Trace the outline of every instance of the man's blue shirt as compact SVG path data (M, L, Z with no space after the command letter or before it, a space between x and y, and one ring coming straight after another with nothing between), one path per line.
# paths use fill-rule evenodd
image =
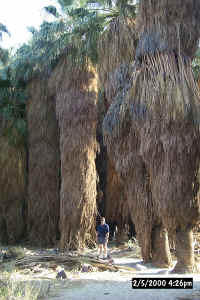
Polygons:
M96 230L98 233L98 237L105 237L106 235L109 231L109 225L107 224L102 224L104 225L101 224L99 225L98 225Z

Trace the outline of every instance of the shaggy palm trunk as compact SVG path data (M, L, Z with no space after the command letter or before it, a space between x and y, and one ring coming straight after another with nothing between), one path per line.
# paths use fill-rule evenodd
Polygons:
M198 122L200 115L199 98L199 91L194 81L191 66L191 60L198 46L200 2L195 0L176 1L172 0L150 1L141 0L139 9L138 22L138 27L140 35L138 46L136 51L137 65L137 72L133 78L133 86L128 97L129 105L134 101L135 108L132 112L132 117L136 122L141 139L140 152L151 178L152 200L159 213L166 228L172 231L177 230L176 245L178 262L175 271L183 271L194 270L194 263L192 245L191 232L185 231L179 232L178 228L193 228L198 221L200 201L197 191L199 182L197 177L200 159L199 146L199 126ZM156 239L158 243L160 239Z
M97 147L96 135L97 119L97 109L96 105L97 99L97 95L96 74L94 69L85 66L82 70L76 66L70 68L67 60L60 63L55 71L55 74L60 74L62 78L57 89L56 102L56 110L59 123L60 133L61 172L60 209L60 229L61 235L60 248L77 249L84 247L87 240L94 239L96 215L96 186L97 178L95 162Z
M132 63L135 59L135 50L137 41L137 37L135 33L135 20L130 18L130 20L119 17L111 24L109 29L104 35L100 44L100 51L101 63L99 67L100 76L100 80L105 92L105 96L109 109L103 123L104 141L107 146L108 156L113 162L114 168L117 176L120 180L121 189L125 191L126 197L119 198L119 191L111 204L112 209L117 204L119 213L123 211L121 202L127 199L124 203L127 208L126 216L130 214L136 230L137 238L142 249L142 256L145 262L151 261L152 255L152 228L161 222L159 219L151 198L150 182L148 172L142 159L140 153L140 139L136 122L132 123L131 115L135 108L133 103L128 109L129 104L126 100L126 95L131 86L130 79L135 71L132 66ZM107 184L107 190L112 189ZM165 258L165 261L170 260Z
M140 245L143 259L145 262L149 262L152 258L152 228L162 222L158 216L157 208L152 201L151 188L151 182L148 169L146 168L145 163L141 156L140 150L142 142L141 142L139 134L140 127L134 119L133 123L131 114L133 113L134 103L131 103L134 97L129 98L129 91L127 97L123 90L114 100L109 109L104 119L103 125L104 135L104 140L107 146L108 152L114 162L116 171L122 183L127 198L128 210L135 225L136 232L136 236ZM166 251L166 256L163 262L170 261L169 255Z
M157 224L159 220L152 202L151 198L150 183L147 171L139 153L140 145L140 141L138 137L137 130L130 122L127 103L121 94L121 97L115 100L112 104L103 122L104 138L109 154L112 158L115 165L116 171L121 182L127 199L126 204L132 220L134 222L136 231L136 236L140 245L143 259L145 262L149 262L152 257L152 244L151 240L152 236L152 227Z
M178 261L173 271L175 273L191 273L195 271L194 254L193 237L193 233L191 229L185 229L176 232L176 251L177 261Z
M27 107L28 133L28 172L28 232L29 238L32 244L45 246L54 245L59 237L58 234L59 210L59 182L60 162L59 153L58 130L58 126L56 118L55 103L55 99L48 96L47 85L47 81L37 79L32 82L29 87L30 96Z
M118 77L118 83L116 80L115 72L121 66L128 65L133 62L135 55L136 46L137 42L137 33L135 29L135 18L119 16L113 19L110 23L107 30L103 34L99 42L98 49L99 60L100 62L98 66L99 79L101 86L104 90L106 95L106 100L107 108L112 102L118 91L118 88L122 88L124 84L123 80L119 82L122 77ZM123 85L119 86L120 83Z
M121 231L123 231L124 225L128 223L129 210L128 208L127 197L124 190L124 186L119 177L113 166L113 164L110 159L108 159L107 168L107 172L106 193L106 203L105 207L106 207L105 211L106 219L108 222L115 223L120 230Z
M152 262L160 267L164 267L162 268L169 267L171 264L171 259L169 246L168 239L168 235L166 229L164 228L160 225L159 225L154 228L153 227L152 238Z
M154 217L153 208L153 204L151 198L151 194L149 188L149 184L148 177L145 170L144 165L140 157L135 154L133 158L134 160L134 165L129 175L126 180L125 187L127 191L129 208L132 219L134 222L136 230L136 235L139 244L141 248L142 258L145 263L150 262L152 257L152 244L151 240L152 228L156 220ZM137 146L133 148L136 150Z
M0 139L0 242L7 244L14 244L20 241L20 239L24 236L25 232L25 217L24 213L26 192L26 154L25 150L24 145L13 145L11 141L11 136L6 136L2 133L4 129L1 128ZM15 137L13 135L13 140Z
M97 113L98 119L96 137L97 135L97 141L99 145L99 151L97 154L95 164L96 162L96 168L98 176L97 189L97 206L99 213L101 216L105 216L106 206L106 201L107 195L106 197L107 181L108 159L107 150L103 142L102 125L102 121L105 115L106 111L106 109L103 95L99 90L98 94L97 105Z

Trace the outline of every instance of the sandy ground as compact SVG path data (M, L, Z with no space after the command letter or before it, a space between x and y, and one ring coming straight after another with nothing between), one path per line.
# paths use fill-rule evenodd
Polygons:
M68 274L68 279L64 281L62 288L52 290L46 300L98 300L102 299L113 300L117 299L120 300L137 300L141 299L148 300L200 300L200 274L188 274L184 275L170 274L170 269L163 269L155 268L150 264L145 264L138 258L134 258L131 252L119 251L112 254L112 256L116 265L127 266L132 268L132 270L126 270L118 272L100 272L80 273ZM158 278L169 277L193 277L193 289L148 289L144 290L140 289L132 289L131 279L139 277L150 278L160 277Z

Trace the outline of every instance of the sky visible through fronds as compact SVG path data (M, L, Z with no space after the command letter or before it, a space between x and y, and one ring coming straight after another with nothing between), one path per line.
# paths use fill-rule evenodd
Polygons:
M0 17L0 23L4 24L8 29L12 36L3 35L3 39L0 46L7 48L12 47L17 47L25 42L31 38L31 33L26 28L32 26L39 28L40 24L45 20L52 20L49 15L46 14L43 7L50 5L55 5L53 6L59 7L57 0L28 0L30 1L24 0L17 1L9 0L3 0L1 4Z

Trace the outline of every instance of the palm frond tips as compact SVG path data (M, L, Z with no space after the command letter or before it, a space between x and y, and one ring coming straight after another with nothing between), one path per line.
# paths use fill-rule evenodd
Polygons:
M60 19L54 22L45 22L40 26L40 30L36 30L35 28L30 28L32 34L32 38L29 43L24 45L18 49L12 61L11 66L13 73L13 77L17 80L24 80L26 81L42 73L49 73L52 69L53 66L64 50L67 44L68 35L67 30L67 24L64 20Z
M2 39L2 34L5 33L9 35L10 37L10 33L7 28L4 24L0 23L0 39Z
M65 8L71 6L74 2L74 0L58 0L58 2L61 6L64 10Z
M59 17L59 14L56 7L51 5L49 6L44 7L44 10L48 13L54 16L55 17Z
M7 63L9 58L9 54L8 50L4 49L0 47L0 61L2 64L6 64Z
M26 81L41 74L50 74L52 70L57 63L60 57L65 53L71 59L79 65L87 63L88 59L94 64L96 64L98 60L98 43L100 36L107 26L114 18L120 14L120 8L116 6L116 1L109 4L108 2L103 0L95 2L94 9L87 6L89 2L85 0L79 2L76 0L61 0L58 2L65 7L65 15L60 16L53 22L43 22L39 30L32 27L28 29L32 34L32 39L27 45L23 45L17 52L12 61L13 76L18 80ZM56 7L52 6L46 6L44 9L55 16L59 16ZM129 5L129 2L124 0L122 7Z

